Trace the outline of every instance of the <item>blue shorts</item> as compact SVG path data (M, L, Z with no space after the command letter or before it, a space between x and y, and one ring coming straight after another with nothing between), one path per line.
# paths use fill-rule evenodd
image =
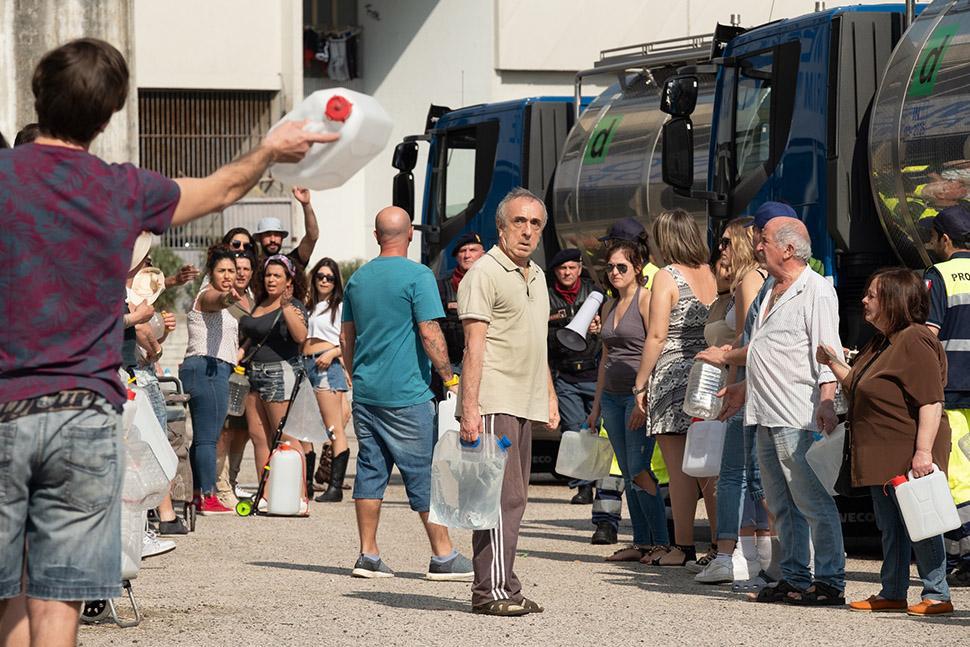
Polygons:
M0 406L0 600L20 595L26 547L27 596L40 599L74 601L114 598L121 594L121 489L123 477L120 428L121 416L102 397L87 391L68 391ZM77 408L59 409L67 398L82 402ZM15 417L17 408L31 412Z
M336 392L344 392L348 391L348 386L345 374L342 365L339 361L333 361L325 371L321 371L316 365L315 359L322 353L304 356L304 364L307 376L312 386L315 391Z
M303 371L302 362L299 357L288 361L270 362L266 363L252 362L249 372L249 377L251 390L256 392L264 402L283 402L289 400L298 379Z
M388 408L353 402L354 431L358 440L357 468L353 493L353 499L383 499L392 469L396 465L403 479L411 509L417 512L426 512L430 511L431 463L436 436L433 401L429 401L405 407Z

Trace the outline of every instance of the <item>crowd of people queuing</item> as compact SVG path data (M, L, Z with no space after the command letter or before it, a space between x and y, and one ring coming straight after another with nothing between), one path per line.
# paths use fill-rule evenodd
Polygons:
M519 529L528 499L533 425L608 434L616 466L606 479L574 482L573 504L592 504L593 544L616 544L624 492L633 531L632 543L603 557L608 561L688 569L699 584L729 584L758 603L845 605L845 556L838 508L805 458L817 435L835 431L837 389L847 399L850 447L843 487L869 491L885 552L879 593L850 605L853 610L935 615L953 612L948 587L970 581L970 538L964 530L911 543L887 481L897 474L948 471L957 504L968 504L968 460L953 447L970 433L970 216L962 204L944 209L934 218L931 243L943 261L921 279L908 269L889 268L871 276L862 302L873 336L849 365L839 335L839 300L831 283L813 268L809 234L791 207L775 201L726 224L712 259L704 233L688 213L674 208L654 215L649 233L635 218L618 219L602 239L600 267L581 249L560 250L543 270L532 258L549 218L542 200L525 189L513 189L495 210L499 242L487 251L477 233L464 234L451 246L457 267L444 278L406 257L414 233L409 214L392 206L377 213L374 235L381 252L344 283L337 262L324 257L307 270L319 233L308 190L292 189L305 215L306 235L291 252L282 249L289 234L277 218L264 218L253 233L236 227L208 250L201 285L186 311L187 348L178 373L188 395L193 434L189 452L196 510L202 515L231 513L234 500L252 495L238 483L243 450L251 441L258 475L269 460L274 436L299 381L310 384L329 435L320 502L341 502L351 453L345 428L352 414L358 446L353 494L361 546L354 577L392 577L377 540L382 501L395 464L431 545L428 580L471 580L473 611L509 617L544 611L540 603L526 598L514 568ZM0 354L0 442L9 461L0 578L4 632L47 645L74 644L80 601L119 594L119 412L126 396L118 368L147 393L162 429L168 416L155 365L177 318L152 306L162 290L190 283L200 272L187 265L167 279L150 261L152 235L225 207L244 195L273 161L298 161L310 146L336 137L304 133L297 124L275 129L255 150L206 178L173 180L127 165L108 165L87 150L125 100L129 77L123 56L107 43L83 38L45 54L32 79L39 122L18 135L16 148L0 152L0 195L9 206L7 225L31 245L0 240L0 307L9 316ZM471 560L454 546L445 527L429 522L432 453L436 437L435 402L455 396L461 437L504 436L509 443L498 527L473 533ZM683 409L690 369L698 359L729 369L721 416L728 428L718 477L696 478L681 469L692 419ZM568 350L555 334L597 289L609 296L589 326L585 351ZM318 448L285 430L282 438L303 456L307 467L301 515L313 497ZM242 416L228 416L230 376L241 366L251 385ZM158 507L158 535L185 535L189 530L168 498ZM697 552L694 530L698 498L703 498L711 528L710 548ZM907 602L911 551L924 586L918 604ZM145 537L145 556L173 549L173 542ZM17 308L22 294L46 295L32 310ZM62 245L97 232L99 246ZM56 265L37 272L38 258ZM959 507L970 527L970 504ZM56 219L59 236L44 235ZM673 517L668 527L664 485Z

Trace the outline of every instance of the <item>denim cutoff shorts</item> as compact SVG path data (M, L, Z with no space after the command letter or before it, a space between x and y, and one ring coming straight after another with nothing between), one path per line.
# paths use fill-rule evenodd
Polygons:
M123 478L123 462L121 452L121 415L102 397L90 391L68 391L0 405L0 600L20 595L26 547L26 594L32 598L67 601L109 599L121 595L121 489Z
M437 433L434 424L435 412L433 402L429 401L413 405L393 408L369 405L354 401L352 406L355 432L358 442L357 470L354 483L353 499L383 499L392 469L396 465L402 477L411 509L417 512L428 512L430 508L431 476L431 461Z
M298 380L302 377L304 370L302 360L298 357L286 361L262 363L253 361L249 371L250 386L264 402L279 402L288 401Z
M304 364L307 376L314 391L333 392L344 392L348 391L348 386L345 374L342 365L339 361L333 361L325 371L321 371L316 365L315 359L322 353L304 356Z

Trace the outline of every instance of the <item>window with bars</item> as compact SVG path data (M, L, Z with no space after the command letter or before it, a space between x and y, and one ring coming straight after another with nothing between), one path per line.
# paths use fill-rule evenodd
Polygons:
M274 91L235 91L140 89L138 94L139 108L139 149L141 166L172 178L187 177L204 177L257 145L262 137L281 115ZM221 238L224 231L222 213L216 213L180 227L172 228L163 236L163 245L182 248L204 248Z

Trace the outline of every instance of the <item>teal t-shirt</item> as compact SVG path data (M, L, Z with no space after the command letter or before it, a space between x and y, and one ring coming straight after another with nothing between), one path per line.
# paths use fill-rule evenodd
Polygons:
M424 350L417 323L443 318L444 314L433 272L426 267L403 257L377 257L356 270L346 285L343 303L342 322L353 322L356 330L356 340L353 361L353 400L369 405L385 407L404 407L428 401L433 397L431 389L431 363Z

